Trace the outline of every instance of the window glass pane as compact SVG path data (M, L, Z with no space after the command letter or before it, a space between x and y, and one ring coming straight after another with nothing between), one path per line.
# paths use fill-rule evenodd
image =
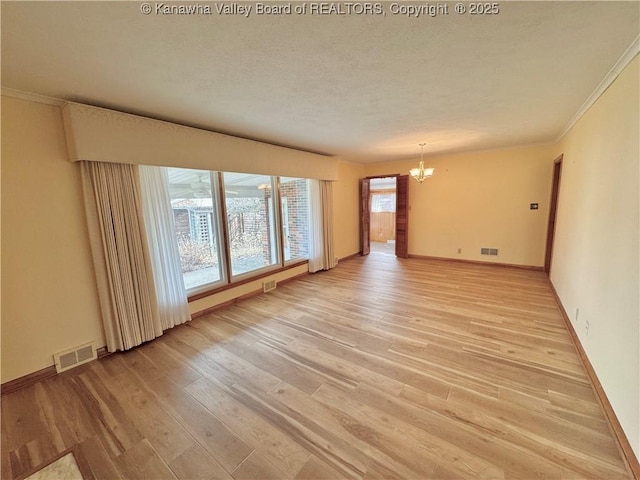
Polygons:
M308 183L307 179L281 177L280 182L280 188L282 207L283 246L285 261L308 258L308 245L309 239L308 216Z
M396 202L396 197L395 193L385 194L376 194L372 194L371 208L371 212L375 213L384 212L395 212Z
M276 235L276 216L274 206L274 181L273 177L261 175L233 173L224 172L225 200L232 276L238 275L278 263L278 239Z
M223 280L221 260L219 245L219 233L216 194L216 176L209 171L173 168L169 168L169 189L175 221L177 242L179 250L185 288L189 290Z

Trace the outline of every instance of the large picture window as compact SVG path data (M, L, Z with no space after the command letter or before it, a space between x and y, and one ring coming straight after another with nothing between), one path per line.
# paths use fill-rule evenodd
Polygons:
M174 168L168 168L168 178L170 199L175 222L176 240L178 248L184 284L188 294L200 293L215 286L229 283L286 263L307 259L309 254L309 230L308 223L309 193L308 180L299 178L277 177L263 175Z

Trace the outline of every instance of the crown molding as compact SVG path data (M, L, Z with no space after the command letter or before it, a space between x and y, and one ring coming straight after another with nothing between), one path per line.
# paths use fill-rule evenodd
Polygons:
M638 35L599 84L570 120L557 138L554 143L559 142L571 129L589 109L609 87L626 67L640 52L640 35Z
M67 101L60 99L14 89L2 87L0 92L2 96L5 96L39 103L56 106L63 106Z

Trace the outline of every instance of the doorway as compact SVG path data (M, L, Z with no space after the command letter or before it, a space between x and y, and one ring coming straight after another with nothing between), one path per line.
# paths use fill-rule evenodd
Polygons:
M360 255L367 255L371 252L394 255L403 258L408 258L408 175L389 175L365 178L360 180Z
M369 236L371 253L395 255L396 229L396 177L384 177L370 179L369 199L370 215Z
M559 191L561 176L563 155L555 160L552 183L552 187L547 235L545 262L544 270L549 276L550 273L553 249L556 221Z

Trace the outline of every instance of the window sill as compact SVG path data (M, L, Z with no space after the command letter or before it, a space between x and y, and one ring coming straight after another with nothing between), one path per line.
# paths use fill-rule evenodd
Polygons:
M270 276L274 274L294 268L304 264L308 264L308 260L306 259L291 262L283 266L249 276L244 276L240 279L228 283L221 286L217 286L205 291L196 293L192 295L188 296L188 302L192 302L209 296L218 293L235 288L244 284Z

